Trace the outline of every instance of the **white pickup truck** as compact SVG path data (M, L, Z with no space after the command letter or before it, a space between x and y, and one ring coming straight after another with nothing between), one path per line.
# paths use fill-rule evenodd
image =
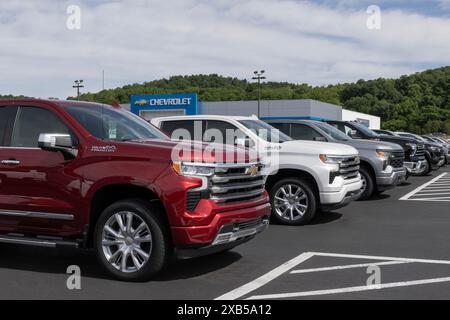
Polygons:
M231 142L227 140L223 143L243 145L257 151L260 158L266 165L266 173L268 177L266 183L266 189L270 196L273 218L282 224L298 225L307 223L315 216L318 210L328 211L343 207L360 197L362 185L359 169L359 158L358 151L353 147L341 144L320 142L296 141L264 122L255 117L244 117L205 115L197 116L182 116L155 118L150 122L176 140L181 138L176 134L183 130L189 133L192 140L202 140L206 142L219 142L215 134L220 133L222 137L230 137L230 132L235 137Z

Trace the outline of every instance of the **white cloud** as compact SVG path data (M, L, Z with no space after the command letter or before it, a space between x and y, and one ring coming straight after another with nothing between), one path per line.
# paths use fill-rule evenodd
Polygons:
M0 4L0 37L2 41L0 52L0 94L12 93L45 97L52 96L65 97L74 93L71 88L73 79L84 78L89 91L101 90L101 70L106 69L108 87L151 80L176 74L216 73L248 78L254 68L265 68L271 80L326 84L347 81L355 81L361 78L392 77L421 70L427 65L450 65L450 19L443 17L429 17L398 10L382 10L382 31L371 31L366 28L366 8L348 10L340 7L336 9L310 1L282 0L164 0L127 0L105 1L80 1L82 12L82 30L70 32L66 27L66 7L75 1L40 0L24 0L20 1L2 0Z

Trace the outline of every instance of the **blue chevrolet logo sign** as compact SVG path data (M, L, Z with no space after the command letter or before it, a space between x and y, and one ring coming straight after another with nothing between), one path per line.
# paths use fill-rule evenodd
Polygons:
M198 97L196 93L188 93L184 94L150 95L134 95L130 97L131 111L139 116L140 110L174 110L181 109L185 110L185 115L194 115L198 113Z

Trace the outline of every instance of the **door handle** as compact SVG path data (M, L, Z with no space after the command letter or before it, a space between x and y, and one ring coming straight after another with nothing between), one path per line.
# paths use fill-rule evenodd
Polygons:
M19 165L21 162L17 160L13 159L8 159L10 160L3 160L2 159L1 164L6 165Z

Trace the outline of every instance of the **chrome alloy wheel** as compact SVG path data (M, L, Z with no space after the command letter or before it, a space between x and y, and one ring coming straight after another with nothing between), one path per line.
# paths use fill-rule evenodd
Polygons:
M301 219L307 212L309 203L308 198L304 190L300 186L292 184L288 184L280 187L276 192L274 198L274 205L276 213L282 218L287 220L294 221Z
M104 255L109 263L118 270L125 273L131 273L140 270L146 263L150 257L152 249L152 235L149 227L145 221L137 215L131 212L126 211L119 212L111 216L105 224L103 228L102 237L102 247Z

